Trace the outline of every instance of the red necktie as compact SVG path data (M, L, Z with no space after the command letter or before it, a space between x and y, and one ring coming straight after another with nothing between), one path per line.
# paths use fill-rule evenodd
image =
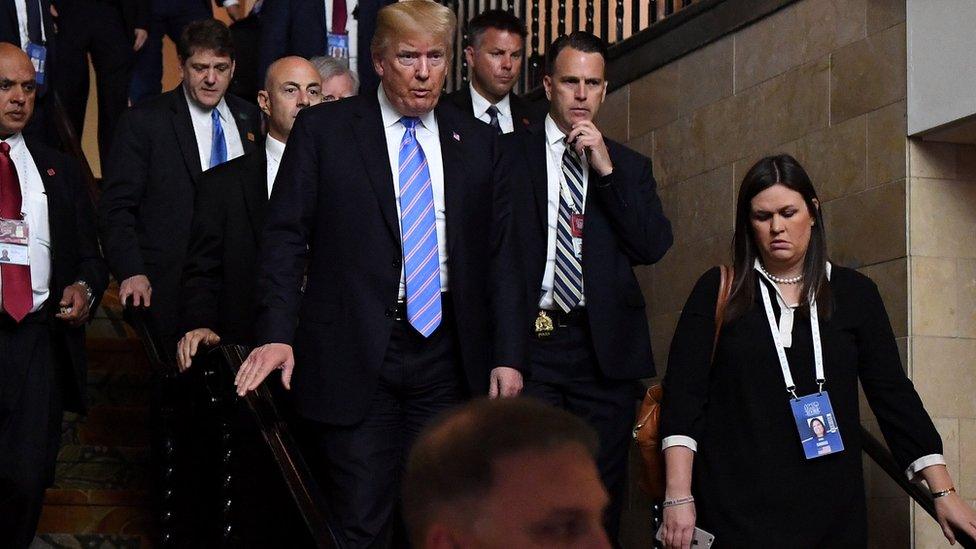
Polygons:
M348 15L347 13L346 0L333 0L333 6L332 15L333 19L331 27L332 34L346 34L346 26Z
M2 280L2 305L4 310L15 320L19 322L28 314L33 305L33 300L30 275L30 267L26 265L2 264L0 268L0 280ZM16 170L10 156L10 145L5 142L0 142L0 217L15 220L21 220L22 195Z

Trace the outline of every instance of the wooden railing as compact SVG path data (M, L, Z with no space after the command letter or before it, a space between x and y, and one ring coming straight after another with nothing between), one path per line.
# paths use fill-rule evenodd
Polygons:
M448 77L448 90L459 89L468 79L468 67L463 51L468 42L467 22L476 15L487 9L504 9L520 18L526 25L528 33L526 40L526 57L522 67L523 72L515 91L523 93L540 85L544 69L544 58L547 46L558 36L568 34L576 30L586 30L603 38L610 44L618 43L657 23L700 0L439 0L443 4L452 8L458 16L459 24L454 46L454 65Z

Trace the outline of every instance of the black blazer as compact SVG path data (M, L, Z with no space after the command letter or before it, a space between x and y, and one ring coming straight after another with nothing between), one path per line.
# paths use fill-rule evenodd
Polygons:
M252 327L256 312L256 292L258 243L267 201L266 151L261 149L230 161L204 173L197 188L191 234L183 276L182 324L184 331L206 327L221 335L221 343L253 345Z
M365 416L394 324L392 308L397 300L402 253L393 182L377 95L370 93L302 110L292 130L265 219L260 261L258 343L278 342L294 345L296 364L292 386L299 412L312 419L335 424L355 424ZM448 106L438 106L435 112L438 122L445 181L451 297L463 371L472 394L486 394L490 369L496 365L521 366L522 325L518 322L522 296L506 179L498 168L500 158L493 130ZM307 259L308 277L304 295L299 290Z
M284 56L295 55L307 58L325 55L328 30L325 8L323 0L265 0L260 13L261 35L259 55L259 80L263 83L266 70L271 63Z
M51 267L50 292L45 309L50 327L54 363L65 372L70 372L69 390L65 393L65 407L69 410L83 412L86 404L87 384L87 364L84 327L72 327L54 316L59 310L58 305L65 288L79 280L87 282L93 291L95 298L92 314L106 288L108 281L108 271L99 253L92 207L77 161L39 142L28 139L27 145L42 180L47 197L51 252ZM22 383L13 381L12 377L26 375L26 364L11 364L14 368L0 368L0 389L21 387Z
M537 108L533 108L530 104L513 92L509 94L515 132L527 131L532 124L542 121L546 113ZM474 116L470 85L468 82L461 88L444 96L441 100L454 105L469 115Z
M99 227L105 256L116 279L120 281L137 274L147 274L153 287L153 310L164 336L176 334L179 294L178 289L190 231L195 189L202 172L196 140L185 95L180 85L173 90L148 100L124 113L119 121L110 156L105 165L103 190L98 206ZM256 106L228 94L226 100L238 127L245 154L254 149L259 140L260 118Z
M605 139L615 171L603 179L591 170L587 189L585 213L583 271L586 308L599 367L607 378L623 380L655 376L643 295L633 271L633 266L653 264L662 258L673 242L670 223L663 213L649 159L613 141ZM503 136L503 146L515 149L513 171L517 179L512 183L516 191L524 268L523 272L528 306L524 334L530 334L532 323L537 314L541 283L546 263L548 191L547 174L547 154L544 124L535 124L526 132Z

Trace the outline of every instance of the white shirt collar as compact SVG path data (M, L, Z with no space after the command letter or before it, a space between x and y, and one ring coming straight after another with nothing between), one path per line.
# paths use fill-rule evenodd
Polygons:
M275 162L280 162L285 149L286 144L276 139L270 135L266 135L265 148L268 160L272 160Z
M381 113L384 128L388 128L398 123L404 115L400 114L393 106L389 100L382 85L380 85L377 92ZM431 131L436 131L436 119L432 110L419 117L422 126Z
M492 104L489 100L485 98L477 91L473 85L469 84L469 88L471 93L472 106L475 116L479 116L486 113L488 109ZM498 109L499 113L507 117L511 117L510 94L506 94L504 98L494 105Z
M558 126L549 114L547 114L545 120L545 125L546 141L550 146L555 145L559 145L564 146L564 140L566 136Z
M184 96L191 113L190 115L198 118L203 117L209 118L213 109L205 109L193 101L190 97L185 88L181 85L183 89ZM230 111L223 96L215 108L218 112L221 118L222 122L226 123L232 120Z
M10 153L13 154L22 146L26 146L22 133L18 132L3 140L2 141L6 143L10 146Z

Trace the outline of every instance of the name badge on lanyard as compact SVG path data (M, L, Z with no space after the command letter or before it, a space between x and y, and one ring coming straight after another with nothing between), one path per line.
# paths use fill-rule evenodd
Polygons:
M806 459L811 459L843 451L844 447L839 428L828 393L822 389L826 381L824 371L822 344L815 296L810 299L810 316L814 353L816 380L819 387L818 392L801 397L797 395L784 344L775 317L769 292L765 284L759 283L767 318L776 349L787 391L792 397L790 401L792 411Z
M0 264L29 265L29 228L26 220L8 219L0 218Z
M35 80L38 85L44 85L45 81L47 48L42 45L28 42L25 51L29 57L35 69L36 75Z

